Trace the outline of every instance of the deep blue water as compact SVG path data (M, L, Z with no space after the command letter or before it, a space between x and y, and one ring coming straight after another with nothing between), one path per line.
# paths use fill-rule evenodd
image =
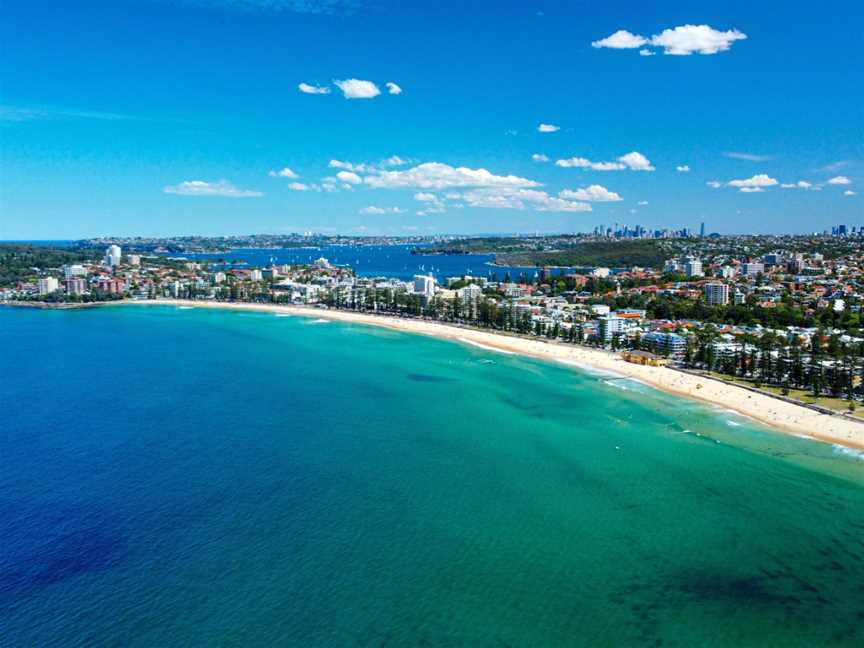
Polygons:
M656 392L634 382L449 342L371 327L260 313L125 305L73 311L0 310L0 647L179 646L807 646L861 646L864 636L864 465L860 454L773 432L736 415Z
M537 269L526 267L493 267L488 264L494 260L494 255L473 254L467 255L413 255L409 252L416 246L326 246L318 248L258 249L238 249L218 254L188 254L182 255L192 259L243 261L253 266L265 266L272 261L277 264L309 263L320 257L326 258L333 264L350 266L361 276L382 276L410 280L414 275L432 273L440 280L452 276L470 275L490 278L494 275L501 281L509 273L512 280L517 280L521 274L530 279L536 275Z

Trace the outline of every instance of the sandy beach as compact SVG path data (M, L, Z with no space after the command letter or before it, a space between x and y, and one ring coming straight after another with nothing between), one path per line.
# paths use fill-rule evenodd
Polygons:
M829 415L716 380L708 379L663 367L642 366L626 362L616 353L563 343L529 339L429 321L289 305L164 300L108 302L99 305L110 306L142 306L155 305L280 313L379 326L407 332L444 338L500 352L520 354L582 368L606 371L637 380L660 390L713 404L752 418L780 431L858 449L864 449L864 425L837 415Z

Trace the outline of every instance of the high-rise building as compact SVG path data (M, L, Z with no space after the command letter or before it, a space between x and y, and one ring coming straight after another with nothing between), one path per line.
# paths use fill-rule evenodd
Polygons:
M87 272L86 268L82 265L78 264L73 264L64 266L64 278L67 279L75 277L81 277L86 276Z
M600 335L607 342L612 340L615 336L622 335L625 331L627 320L611 314L608 314L598 319Z
M414 293L422 295L427 298L433 297L435 293L435 278L431 275L414 275Z
M44 278L40 278L37 283L38 294L42 296L50 294L58 290L59 286L59 283L57 279L53 277L46 277Z
M119 266L120 264L122 253L121 249L117 244L112 244L107 248L104 262L106 266L113 268Z
M722 283L709 283L704 285L704 292L706 303L711 306L721 306L729 304L730 289L729 285Z
M684 273L688 277L699 277L704 276L701 260L691 256L681 257L680 264Z
M64 283L67 294L74 295L80 295L84 293L86 289L86 284L85 280L79 277L70 277L65 279Z
M703 221L700 226L700 238L704 238L705 236L705 224Z
M744 263L742 266L742 271L744 275L749 276L755 276L759 274L764 274L764 263L754 262Z

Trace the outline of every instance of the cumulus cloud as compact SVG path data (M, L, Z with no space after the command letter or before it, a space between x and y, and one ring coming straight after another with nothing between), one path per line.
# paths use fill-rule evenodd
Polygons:
M628 49L632 49L639 48L648 43L648 39L642 36L634 34L626 30L619 30L603 39L591 43L592 47L597 48Z
M549 161L549 157L544 154L540 154L536 153L531 155L531 159L536 162L547 162Z
M735 41L747 39L747 35L735 29L725 31L719 31L707 25L687 25L666 29L658 35L652 36L651 45L663 48L666 55L675 55L684 56L696 53L704 55L711 55L728 50Z
M855 191L851 190L845 190L843 195L846 196L854 196L858 194Z
M740 191L746 193L754 193L759 192L765 187L774 186L778 184L777 180L768 176L767 174L759 174L747 179L733 180L727 182L728 186L739 188Z
M835 185L847 185L851 184L851 180L845 176L837 176L828 180L828 184Z
M410 161L404 159L397 155L393 155L385 159L380 162L380 166L384 167L395 166L401 166L406 164Z
M558 195L561 199L595 202L612 202L621 201L622 197L615 192L610 191L603 186L594 184L588 187L575 190L562 190Z
M378 96L382 93L376 84L367 80L347 79L345 80L335 80L334 84L342 91L343 95L346 99L370 99Z
M599 171L613 171L629 169L636 171L654 171L655 167L651 165L650 161L641 153L635 151L618 157L616 162L594 162L586 158L576 157L565 159L560 159L555 162L556 166L564 168L584 168Z
M210 182L198 180L183 181L177 185L167 186L162 189L164 193L188 196L211 196L235 198L258 197L264 195L261 192L252 190L243 190L236 187L227 180L221 180L217 182Z
M634 49L643 48L638 52L642 56L650 56L655 53L643 46L662 48L665 55L687 56L696 53L704 55L710 55L729 50L735 41L747 39L747 35L735 29L724 31L717 30L707 25L693 25L687 24L668 29L666 29L650 38L624 30L619 30L604 39L592 42L593 48Z
M421 202L433 202L439 200L435 194L427 192L419 192L414 195L414 199Z
M650 161L645 156L638 152L634 151L618 158L618 161L626 165L629 169L637 171L654 171L655 167L651 165Z
M294 179L299 177L293 170L288 167L284 167L283 169L276 171L270 170L269 175L273 177L281 177Z
M316 86L301 82L298 86L299 91L306 94L329 94L331 91L329 87L323 86Z
M676 171L683 173L687 173L691 170L690 169L689 165L678 165L680 166L676 166Z
M552 124L540 123L537 130L541 133L550 133L555 132L560 130L560 127Z
M340 171L335 175L339 180L349 185L353 185L360 184L362 181L361 177L355 173L351 171Z
M646 206L649 204L648 201L644 200L640 200L642 201L638 201L637 205L642 206Z
M393 82L388 82L384 85L386 85L389 94L394 95L398 95L402 93L402 90L400 86Z
M781 188L788 189L800 189L812 191L817 191L822 188L809 182L802 180L794 183L786 183L780 184Z
M369 206L359 210L359 213L369 215L373 215L394 214L403 213L403 210L398 207L385 207Z
M720 181L716 180L706 181L706 185L710 187L710 188L717 189L721 187L722 187L722 183Z
M557 197L551 196L544 191L533 189L525 189L504 187L474 189L463 193L459 196L469 207L480 208L515 209L523 210L528 209L540 212L589 212L593 209L589 203L576 202Z
M306 191L310 190L310 186L304 183L297 182L293 182L288 185L289 189L293 191Z
M538 182L512 175L501 176L494 174L485 169L473 169L465 167L453 167L443 163L429 162L401 171L390 171L382 170L363 178L366 184L374 188L400 188L443 189L465 187L532 187L539 186Z

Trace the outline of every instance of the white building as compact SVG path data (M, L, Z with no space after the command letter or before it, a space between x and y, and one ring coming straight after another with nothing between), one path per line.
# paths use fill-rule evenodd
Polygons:
M624 334L626 327L627 320L614 315L609 314L598 319L600 335L606 342L611 341L614 337Z
M37 285L39 296L47 295L57 291L59 287L59 283L57 279L53 277L39 278Z
M592 277L599 278L606 278L610 276L611 270L606 267L597 267L592 270L590 274Z
M699 277L704 276L701 260L691 256L682 257L680 264L686 277Z
M87 272L86 268L82 265L78 264L64 266L64 278L67 279L86 276Z
M733 298L735 305L741 305L745 304L746 300L746 295L740 291L736 291Z
M710 306L721 306L729 304L730 293L730 289L729 285L722 283L707 283L703 287L706 303Z
M427 298L433 297L435 293L435 278L431 275L414 275L414 293L422 295Z
M113 244L107 248L104 263L109 267L113 268L120 265L122 253L121 248L115 244Z
M263 274L261 270L256 268L251 271L250 275L250 279L253 281L261 281L263 278Z
M738 271L734 266L725 265L721 267L721 274L722 278L727 279L733 279L737 275Z
M129 264L133 266L139 266L140 264L140 255L128 255Z
M749 276L754 276L764 273L764 264L757 262L753 262L749 263L744 263L742 266L742 271L744 275Z
M594 304L590 307L592 314L599 316L605 316L609 315L611 309L608 305L602 304Z

